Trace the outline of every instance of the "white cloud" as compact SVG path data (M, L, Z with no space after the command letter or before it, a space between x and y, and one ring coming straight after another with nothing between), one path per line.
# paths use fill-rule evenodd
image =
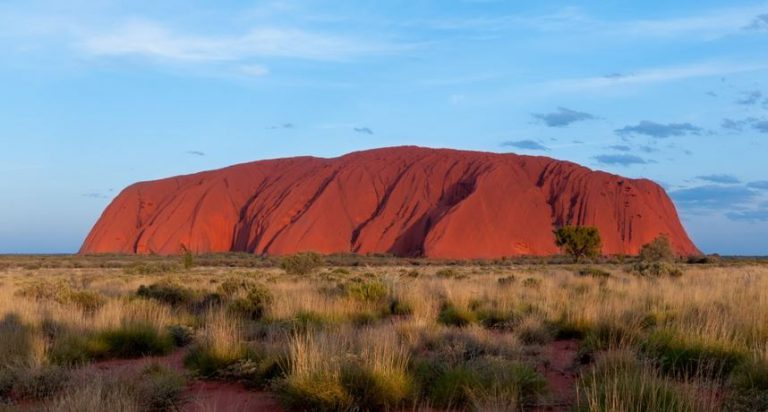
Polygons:
M356 39L323 33L291 28L258 27L241 34L225 36L210 36L177 32L161 24L148 21L134 21L107 32L88 35L79 42L82 49L90 54L100 56L137 56L186 61L235 61L253 57L278 57L320 60L341 60L363 55L391 53L409 48L409 46Z
M255 64L247 65L240 66L240 72L245 75L253 77L260 77L268 75L270 73L268 68L266 66Z
M699 77L720 76L729 74L768 70L768 63L758 63L738 64L714 62L716 63L703 63L684 66L647 69L630 74L568 79L559 80L548 82L542 85L545 91L572 92L610 88L624 86L660 83Z
M610 39L616 37L656 37L669 38L674 37L712 39L738 33L745 33L744 28L755 22L757 18L768 11L768 7L736 7L711 10L688 16L667 17L627 20L610 20L597 18L576 7L565 7L553 13L538 15L524 15L520 14L490 17L478 17L458 19L437 19L412 23L440 30L470 30L492 32L515 30L533 30L543 32L564 32L597 35L603 38Z

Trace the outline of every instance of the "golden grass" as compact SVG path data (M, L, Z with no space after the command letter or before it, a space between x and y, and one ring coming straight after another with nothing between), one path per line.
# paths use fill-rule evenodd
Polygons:
M768 266L689 266L681 278L645 278L626 273L620 265L600 266L611 274L610 278L578 277L570 266L452 266L458 277L436 277L439 267L419 267L417 277L410 266L356 267L342 271L322 270L306 276L290 276L275 268L252 270L221 268L201 268L169 274L147 275L127 274L123 269L83 268L26 269L10 266L0 270L0 367L32 367L50 364L49 353L54 343L63 336L93 333L139 322L163 331L173 325L188 325L196 329L194 345L215 358L236 361L255 347L280 360L282 378L307 390L320 375L329 386L324 389L342 405L353 405L356 389L344 381L349 365L356 365L381 380L403 388L412 386L414 357L452 341L452 352L439 355L459 360L467 348L522 362L540 362L540 346L566 330L596 344L592 349L643 356L640 349L653 331L668 331L683 342L744 355L745 359L768 361ZM228 312L225 304L203 308L175 307L135 296L137 287L169 279L203 294L217 292L223 278L246 279L268 287L274 299L262 320L239 319ZM589 374L590 366L584 368L580 397L593 410L617 411L636 400L625 386L629 378L650 392L639 391L644 396L663 396L669 384L702 397L712 383L701 377L664 376L650 360L628 377L618 371ZM469 313L482 306L515 319L511 326L497 329L474 323L462 328L437 324L439 312L446 302ZM104 297L104 305L87 311L68 301L22 296L19 292L39 282L62 283L73 290L95 292ZM93 384L55 398L52 403L94 409L105 399L119 403L103 393L106 388ZM481 394L473 408L485 410L516 410L521 407L504 388ZM386 301L363 301L346 292L349 285L376 280L387 287ZM398 406L418 409L429 401L406 392L395 401L375 399L370 402L399 402ZM410 311L405 315L386 313L390 301L405 303ZM298 326L298 321L308 314L322 318L322 323ZM605 379L608 384L598 385L597 379Z

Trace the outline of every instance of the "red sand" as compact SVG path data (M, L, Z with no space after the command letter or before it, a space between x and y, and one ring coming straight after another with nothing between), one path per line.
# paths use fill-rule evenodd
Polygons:
M569 411L573 409L576 399L576 383L578 374L575 370L575 361L578 353L579 341L575 340L564 340L550 343L544 346L542 355L548 363L540 369L547 381L550 394L550 398L546 405L538 407L537 410L544 411Z
M180 411L185 412L234 411L252 411L279 412L283 410L275 396L267 392L247 390L240 384L234 383L193 379L182 395L184 402L181 406ZM149 365L157 363L183 374L187 374L183 362L186 351L180 350L166 356L156 356L133 359L123 359L98 362L86 367L79 373L93 375L107 374L116 375L129 375L137 373Z
M675 250L682 256L699 253L680 223L674 206L662 188L649 180L636 180L590 170L575 164L542 157L410 147L397 147L358 152L331 159L305 157L260 161L196 174L134 184L123 191L105 211L83 244L80 253L137 253L178 254L184 247L196 253L237 251L278 255L302 251L367 253L376 252L436 258L489 258L520 255L548 255L557 254L552 229L564 224L597 226L602 234L604 254L636 254L641 246L661 234L667 234Z

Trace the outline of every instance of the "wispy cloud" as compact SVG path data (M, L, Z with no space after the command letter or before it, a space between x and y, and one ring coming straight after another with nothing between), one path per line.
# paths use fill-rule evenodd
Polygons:
M506 147L512 147L520 149L528 150L541 151L549 151L549 148L535 141L531 140L520 140L518 141L506 141L501 143L501 146Z
M754 17L750 24L745 27L745 29L750 30L768 30L768 12Z
M739 221L758 222L768 222L768 206L764 205L761 209L753 210L735 211L726 213L727 217L733 220Z
M536 113L532 114L533 117L541 121L549 127L564 127L576 122L594 119L596 117L586 112L582 112L562 107L558 107L556 111L548 113Z
M768 62L729 63L723 62L705 62L681 66L650 68L618 76L601 76L565 79L551 81L538 85L547 91L554 92L578 92L592 90L608 89L618 87L663 83L694 78L722 76L732 74L768 70Z
M656 138L666 138L674 136L682 136L692 134L697 135L701 133L702 129L689 123L676 123L662 124L650 121L644 120L634 126L626 126L620 129L614 130L619 136L638 135L644 135Z
M725 174L713 174L707 175L697 176L697 179L713 183L726 184L739 184L740 180L736 177L731 175Z
M768 180L765 180L761 181L757 181L749 182L746 187L762 190L768 190Z
M295 125L292 123L281 123L283 124L270 126L265 129L269 130L286 129L291 129L295 128Z
M760 14L766 12L766 7L736 7L712 9L693 14L671 17L622 20L618 19L606 20L591 15L577 7L565 7L553 13L534 15L515 14L511 15L475 17L447 19L436 19L411 23L438 30L469 30L485 32L499 32L517 30L569 33L586 35L595 34L609 38L679 38L690 41L696 39L709 40L742 32L745 27L757 29L768 28L768 15Z
M206 155L206 153L201 151L193 150L191 150L186 152L187 154L195 156L199 156L201 157Z
M752 125L754 129L762 133L768 133L768 120L761 120L756 122Z
M250 77L260 77L268 75L270 72L266 66L258 64L251 64L247 65L243 65L238 68L240 73Z
M736 103L742 105L755 105L759 103L763 93L759 90L753 90L751 91L747 91L742 93L742 97L737 100Z
M599 162L599 163L607 165L611 165L630 166L636 164L646 164L647 161L639 157L634 155L624 154L605 154L603 155L598 155L593 158Z
M353 130L354 131L358 133L364 134L373 135L374 133L370 128L366 127L354 127Z
M630 146L624 145L613 145L608 147L609 149L618 151L627 152L631 151L632 150Z
M752 202L756 197L756 192L746 187L741 186L706 185L702 186L676 190L670 193L673 199L682 206L689 209L716 209L731 208L735 206L742 205Z
M83 197L95 199L106 199L109 197L108 196L102 193L96 192L89 192L91 193L86 193L82 194Z
M313 60L341 60L363 55L391 53L407 49L413 46L369 40L295 28L267 27L256 27L240 34L226 35L209 35L176 31L163 24L152 21L132 21L107 31L90 34L80 40L79 45L86 53L98 56L135 56L182 61L242 61L250 58L271 57L293 58Z

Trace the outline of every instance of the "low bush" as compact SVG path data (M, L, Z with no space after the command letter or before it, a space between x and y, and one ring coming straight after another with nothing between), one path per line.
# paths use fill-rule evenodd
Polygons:
M151 262L149 263L134 263L123 268L124 272L129 275L153 275L166 274L178 271L179 267L176 263L166 262Z
M541 280L537 278L530 277L525 279L524 279L522 283L522 286L529 288L537 289L539 288L541 284Z
M27 400L40 400L48 398L63 390L68 383L70 378L69 372L65 369L56 365L43 365L30 368L20 367L6 368L4 372L0 373L0 398L13 394L15 398Z
M94 312L103 306L106 302L106 298L97 292L84 290L77 290L72 287L70 283L60 280L52 282L40 281L31 283L17 290L16 295L40 301L50 301L62 304L71 304L86 312Z
M437 319L439 323L450 326L463 327L475 322L476 321L476 317L474 313L468 309L462 308L448 302L444 302L441 306Z
M284 374L279 358L272 356L258 356L254 353L249 353L243 358L238 360L219 371L219 376L224 379L239 382L250 388L264 388L271 382Z
M321 256L312 252L306 252L304 253L300 253L290 256L283 257L280 262L281 268L287 273L293 275L307 275L323 265L323 260Z
M661 277L665 276L674 277L679 277L683 275L683 271L681 267L673 263L667 262L652 262L638 261L632 267L632 271L640 276L655 277Z
M739 351L701 342L696 340L678 335L670 331L660 330L649 335L641 344L642 352L656 363L663 373L675 376L693 376L697 375L710 376L714 378L725 378L737 367L741 365L746 359L745 355Z
M354 400L355 406L361 410L391 410L402 404L412 396L414 388L412 379L405 371L393 370L379 371L360 363L349 363L342 369L341 378L342 385Z
M154 326L144 323L130 323L120 327L99 332L89 341L88 348L93 357L104 359L115 358L133 358L154 355L163 355L169 353L173 347L173 340L169 334L158 331Z
M610 277L610 273L602 269L594 267L585 267L580 269L575 273L579 276L583 277L606 278Z
M192 303L196 296L195 291L171 281L166 280L148 285L149 286L141 285L135 294L140 298L151 299L173 306L177 306L186 305Z
M578 384L581 394L578 398L578 411L611 412L620 411L633 412L674 411L694 411L705 410L692 395L682 389L674 382L660 376L656 370L649 365L637 361L633 353L626 352L608 352L593 369L583 375Z
M171 352L174 346L173 337L166 331L159 331L152 325L139 322L134 323L128 323L118 327L83 335L71 333L64 336L54 342L49 353L49 358L57 364L72 365L85 363L93 359L124 359L155 355L163 355Z
M179 405L183 403L182 394L186 386L186 378L174 371L158 364L151 364L145 368L137 378L135 384L137 398L145 410L153 411L178 410Z
M276 386L281 399L287 408L323 412L330 412L350 410L354 407L354 400L352 396L343 385L339 377L326 373L319 372L314 374L297 376L289 375Z
M231 314L252 320L259 320L263 318L273 301L273 296L269 289L262 285L254 285L249 288L246 297L234 299L228 306L228 310Z
M183 347L188 345L194 340L194 336L195 332L193 328L187 325L176 324L178 325L172 325L167 328L169 334L174 345L178 347Z
M509 286L515 283L516 279L515 276L509 275L511 276L507 276L503 277L497 279L497 283L501 286Z
M473 403L482 410L482 405L487 405L491 399L508 404L516 411L531 405L546 392L547 385L545 379L531 367L520 363L497 357L488 356L451 366L441 362L422 362L416 365L415 370L423 393L434 406L452 408L460 408Z
M435 276L439 278L446 279L462 279L467 277L467 276L452 268L444 268L435 272Z
M382 282L378 280L350 283L345 286L346 293L351 298L362 302L379 303L386 299L389 293L388 287Z
M396 297L390 299L388 306L388 310L389 314L396 316L408 316L413 313L413 309L412 305L408 302Z

